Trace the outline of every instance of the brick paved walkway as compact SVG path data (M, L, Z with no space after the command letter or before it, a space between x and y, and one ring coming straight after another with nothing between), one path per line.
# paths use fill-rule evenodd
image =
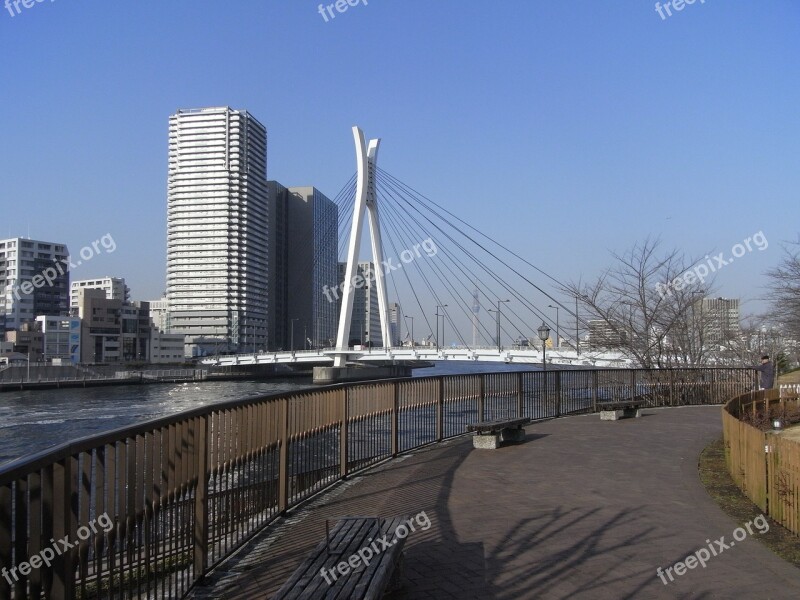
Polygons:
M697 476L697 459L703 447L722 433L718 406L645 411L644 418L602 423L596 415L560 419L529 426L526 443L494 450L473 450L467 437L409 455L352 480L321 497L312 506L290 516L290 522L253 543L211 577L208 585L197 590L196 598L268 599L324 535L324 519L347 515L414 515L424 510L434 525L410 535L406 543L405 586L391 600L457 598L461 599L574 598L600 599L719 598L800 598L800 571L776 557L758 542L748 538L665 586L656 575L656 567L666 568L724 534L728 543L737 524L722 513L707 495Z

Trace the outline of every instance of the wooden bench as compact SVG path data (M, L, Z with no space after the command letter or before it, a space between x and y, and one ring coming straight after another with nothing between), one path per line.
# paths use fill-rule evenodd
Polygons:
M495 449L500 446L503 442L520 442L524 440L525 436L525 431L524 426L531 422L531 418L516 418L501 420L476 422L467 426L467 432L475 432L475 436L473 436L473 448L488 449Z
M381 518L377 517L346 517L339 520L331 531L326 520L326 537L295 571L273 598L283 600L338 599L380 599L385 592L399 588L402 564L402 550L409 531L407 523L411 520L406 517ZM398 527L405 524L406 535L398 532Z
M640 409L645 403L639 400L630 400L626 401L601 402L596 405L600 412L601 420L617 420L623 418L628 418L632 417L636 418L640 417Z

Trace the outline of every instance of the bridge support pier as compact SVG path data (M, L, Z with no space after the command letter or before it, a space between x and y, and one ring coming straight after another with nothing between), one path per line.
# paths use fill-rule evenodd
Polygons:
M371 367L348 366L342 367L315 366L313 370L313 383L318 384L329 384L358 381L372 380L405 377L411 377L413 368L409 366L395 365Z

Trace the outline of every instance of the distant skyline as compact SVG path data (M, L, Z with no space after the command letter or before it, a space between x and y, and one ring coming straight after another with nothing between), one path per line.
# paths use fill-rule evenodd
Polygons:
M224 106L250 111L268 129L268 178L290 186L313 185L333 199L356 170L350 127L359 124L369 137L382 137L380 166L562 280L591 279L613 261L608 251L623 252L649 235L696 258L730 252L736 244L761 232L769 247L745 254L718 272L719 295L741 298L743 316L763 308L763 272L779 262L781 241L797 240L800 220L800 4L789 0L741 3L697 2L663 19L650 1L474 3L370 0L323 20L316 1L239 1L222 5L204 0L115 4L61 0L17 12L0 11L0 106L0 238L20 236L65 243L74 252L106 234L113 236L117 251L98 255L72 272L72 278L125 277L134 299L153 300L165 291L168 116L181 108Z

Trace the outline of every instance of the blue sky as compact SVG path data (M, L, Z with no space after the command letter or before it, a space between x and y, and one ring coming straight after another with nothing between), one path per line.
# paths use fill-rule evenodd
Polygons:
M96 257L73 272L73 277L125 276L136 299L155 299L164 289L166 218L167 120L177 108L225 105L250 110L269 130L268 176L287 185L314 185L333 198L356 169L350 127L358 123L370 137L382 137L380 164L386 170L498 238L559 279L591 278L611 262L609 250L622 251L649 235L694 256L723 251L761 230L770 242L768 250L752 252L719 273L720 293L744 298L744 311L760 309L764 271L778 262L780 241L797 239L800 219L800 3L789 0L747 1L700 0L662 21L651 1L506 1L501 3L416 0L369 0L325 23L313 0L149 1L54 0L38 3L14 16L0 6L0 234L67 242L73 253L109 232L118 250Z

